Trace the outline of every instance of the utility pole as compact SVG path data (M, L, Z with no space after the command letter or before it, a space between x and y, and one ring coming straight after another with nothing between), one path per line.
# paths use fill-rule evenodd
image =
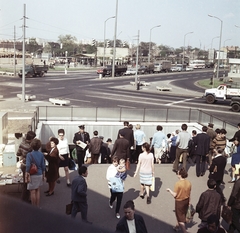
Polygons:
M23 23L23 38L22 53L22 102L25 102L25 35L26 19L26 4L24 4L24 8Z
M138 91L140 88L140 79L138 77L138 58L139 54L138 56L139 52L139 31L138 29L137 42L137 49L136 62L136 66L135 81L135 86Z
M16 44L15 46L16 42L16 35L15 24L14 26L14 76L16 76Z
M112 77L116 76L115 75L115 66L116 50L116 40L117 28L117 24L118 8L118 0L116 0L116 8L115 19L115 23L114 38L114 42L113 51L113 55L112 70Z

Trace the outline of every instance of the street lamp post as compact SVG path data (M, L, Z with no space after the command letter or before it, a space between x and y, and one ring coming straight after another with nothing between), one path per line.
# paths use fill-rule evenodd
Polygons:
M105 39L106 35L106 22L110 19L115 18L115 16L114 16L107 18L104 23L104 47L103 62L103 67L105 64L105 60L106 46L106 40L105 42L106 38Z
M135 85L137 90L141 89L140 88L140 81L138 77L138 64L139 50L139 31L138 29L137 42L137 47L136 62L136 67L135 71L136 69L135 76Z
M215 16L210 15L208 14L209 17L212 17L218 19L221 23L220 31L220 35L219 38L220 36L219 43L219 54L218 58L217 73L217 80L219 77L219 73L220 59L220 54L221 46L222 32L222 27L223 21L219 18Z
M212 50L213 40L220 37L218 36L213 38L212 39L211 44L211 48Z
M115 23L114 38L114 42L113 51L113 55L112 70L112 77L116 76L115 75L115 65L116 49L116 40L117 28L117 24L118 8L118 0L116 0L116 8L115 19Z
M227 60L228 51L227 49L226 55L226 59L223 60L225 60L224 65L224 78L225 76L225 67ZM224 41L224 47L223 45L224 48L224 52L225 50L225 42L230 40L232 39L227 39Z
M149 47L148 60L148 64L150 64L150 59L151 45L151 35L152 29L156 28L161 26L162 25L158 25L153 27L150 29L150 36Z
M184 66L184 59L185 55L184 57L185 49L185 39L188 34L192 34L194 32L189 32L184 35L184 40L183 53L183 58L182 63Z

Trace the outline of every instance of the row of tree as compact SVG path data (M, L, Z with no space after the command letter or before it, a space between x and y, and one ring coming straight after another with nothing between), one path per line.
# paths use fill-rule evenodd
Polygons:
M69 56L73 56L77 54L90 54L95 53L98 47L104 47L104 42L95 41L95 43L92 42L88 44L84 44L77 42L77 38L73 36L69 35L60 35L58 38L58 42L48 42L43 46L38 44L35 38L31 38L26 45L26 49L28 53L39 54L43 53L43 52L47 53L51 53L54 57L61 56L65 56L65 52L67 51ZM175 48L165 45L161 45L157 46L153 41L151 44L151 48L155 56L163 57L167 57L170 55L175 55L179 56L183 51L183 47L178 48L174 49ZM207 59L208 51L197 48L193 48L189 45L184 51L190 52L194 52L198 58L203 59ZM139 54L142 56L148 56L149 50L149 42L140 42L139 47ZM126 41L116 40L116 47L123 47L127 48L132 49L132 54L134 55L136 51L136 45L129 45ZM113 47L114 40L105 40L105 47ZM240 56L240 54L235 51L229 51L228 57L236 57ZM9 41L6 45L9 46ZM18 47L22 45L18 45ZM22 50L18 48L20 51Z

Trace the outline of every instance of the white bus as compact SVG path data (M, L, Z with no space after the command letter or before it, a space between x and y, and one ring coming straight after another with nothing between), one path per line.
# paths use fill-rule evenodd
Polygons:
M205 68L205 61L203 60L194 60L190 61L190 62L189 66L195 69L201 69Z

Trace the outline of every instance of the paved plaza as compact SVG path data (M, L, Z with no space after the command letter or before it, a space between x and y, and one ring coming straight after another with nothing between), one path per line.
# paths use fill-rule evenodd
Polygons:
M131 164L131 168L128 172L128 176L125 182L125 190L120 213L123 217L123 206L126 201L133 200L138 214L142 215L146 223L147 228L149 233L160 233L175 232L172 228L176 222L174 210L174 199L166 190L169 186L172 190L178 179L176 175L172 170L172 164L155 164L156 189L151 194L152 198L152 202L150 205L146 204L146 198L142 200L139 196L139 192L140 184L138 175L135 179L133 176L136 166L135 164ZM88 217L89 221L93 222L92 227L100 228L98 232L114 232L118 220L115 216L114 209L110 209L108 205L110 191L109 191L106 179L106 171L109 164L97 164L95 165L88 165L89 174L87 178L88 190L88 206L89 204ZM63 167L60 169L61 179L61 183L56 185L54 196L45 197L44 191L46 191L48 187L46 181L41 188L41 197L39 214L47 212L49 213L45 220L51 222L53 218L66 219L66 224L72 224L72 222L67 220L71 218L65 214L65 205L70 202L71 189L66 186L66 181L64 177ZM192 183L191 202L195 207L201 193L207 189L208 172L202 177L196 177L195 172L195 166L190 166L188 170L189 175L188 179ZM1 192L20 201L20 194L17 186L2 186L0 188ZM226 184L223 187L224 196L228 199L232 189L233 185L228 183L230 179L229 171L230 165L228 164L225 171L224 180ZM197 214L195 214L193 223L187 225L189 233L196 233L200 222ZM77 171L71 171L71 179L77 175ZM81 216L78 214L75 222L81 222ZM222 226L227 227L226 223L221 220ZM69 232L67 231L57 231L60 232ZM92 232L96 231L88 231Z

